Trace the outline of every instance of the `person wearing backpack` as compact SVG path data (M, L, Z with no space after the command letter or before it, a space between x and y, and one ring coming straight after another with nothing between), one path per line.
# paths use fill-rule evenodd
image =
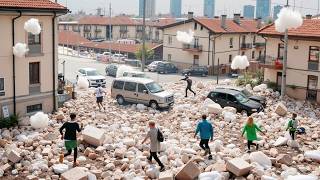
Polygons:
M202 115L202 121L198 123L195 134L195 139L197 135L200 131L200 138L201 138L200 142L200 146L205 152L204 156L207 156L205 155L209 154L209 159L212 159L212 157L209 145L209 140L213 141L213 127L211 123L207 121L207 117L206 115Z
M160 151L160 142L164 141L163 140L163 136L161 132L158 128L155 127L155 123L154 121L150 121L149 123L149 127L150 129L145 138L142 142L143 145L147 139L150 139L150 157L148 157L148 159L151 163L153 157L159 165L160 167L160 172L164 171L165 169L164 165L162 163L159 159L156 153Z
M105 108L102 103L103 101L103 93L105 93L104 89L101 87L101 84L98 84L98 86L95 90L96 101L100 111L101 111L101 107L102 108L105 110Z
M196 93L191 89L192 87L192 81L186 73L185 78L181 79L182 80L187 82L187 86L185 92L185 94L186 92L185 97L187 97L188 90L192 92L194 95L195 97L196 95Z
M289 130L289 133L293 141L294 139L295 141L295 134L297 130L298 122L297 118L296 120L297 114L293 113L292 117L293 118L289 120L288 125L286 131Z

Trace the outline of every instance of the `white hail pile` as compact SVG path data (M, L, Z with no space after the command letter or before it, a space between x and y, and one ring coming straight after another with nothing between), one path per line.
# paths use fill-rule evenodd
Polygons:
M116 77L118 78L119 77L123 77L124 72L134 71L134 69L130 66L124 65L120 65L117 70Z
M25 56L25 55L29 50L27 46L27 44L23 43L16 43L14 47L13 48L13 54L18 57L21 58Z
M191 30L188 31L190 32L178 31L177 30L177 35L176 37L179 42L184 42L182 43L190 44L194 39L194 32Z
M286 29L295 29L301 26L303 23L302 15L297 11L295 11L289 8L282 8L279 14L278 13L278 18L275 22L275 27L278 32L285 32Z
M41 27L39 23L39 20L34 18L33 18L29 19L29 20L25 22L24 27L24 29L28 32L33 33L31 34L36 35L40 34L41 30Z
M79 78L78 76L78 81L77 82L78 88L84 90L88 90L89 86L89 82L88 79L82 76L80 76Z
M49 122L49 120L48 115L43 113L44 112L39 112L34 115L30 117L30 122L31 126L35 129L43 129L47 127Z
M250 64L248 60L247 56L242 56L238 55L236 56L235 56L232 62L231 67L231 68L235 70L238 69L242 70L247 68Z

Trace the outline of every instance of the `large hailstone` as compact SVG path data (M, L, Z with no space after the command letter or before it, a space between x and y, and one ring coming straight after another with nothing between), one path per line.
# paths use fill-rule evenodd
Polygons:
M178 31L177 30L177 35L176 37L179 42L181 42L189 44L193 41L194 37L194 32L191 30L188 31L190 32Z
M303 25L303 19L301 14L300 13L300 12L292 10L293 9L288 8L284 7L286 8L282 8L278 15L278 19L275 22L275 29L279 32L285 32L286 29L295 29Z
M248 60L247 56L242 56L238 55L236 56L235 56L231 64L231 68L235 70L236 69L246 69L250 64Z
M39 23L39 20L34 18L33 18L29 19L29 20L25 22L24 27L24 29L28 32L33 33L31 34L36 35L40 34L41 30L41 27Z
M89 87L89 83L88 79L82 76L81 75L78 79L77 84L80 89L87 90Z
M49 120L48 115L43 113L44 112L39 112L34 115L30 117L30 122L31 126L35 129L43 129L47 127L49 122Z
M13 48L13 54L18 57L21 58L25 56L25 55L29 50L27 46L27 44L23 43L16 43L14 47Z

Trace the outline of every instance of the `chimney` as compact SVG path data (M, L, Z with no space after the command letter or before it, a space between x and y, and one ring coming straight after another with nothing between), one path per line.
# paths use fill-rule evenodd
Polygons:
M227 15L221 15L221 27L224 29L226 29L226 23Z
M312 19L312 15L308 14L307 16L306 14L306 19Z
M238 14L234 14L234 16L233 21L238 24L240 24L240 16L242 15Z
M214 16L215 19L219 19L219 16Z
M256 19L257 23L257 29L263 28L262 27L262 17L261 19L260 17Z
M192 19L193 18L193 14L195 13L192 12L188 12L188 19Z

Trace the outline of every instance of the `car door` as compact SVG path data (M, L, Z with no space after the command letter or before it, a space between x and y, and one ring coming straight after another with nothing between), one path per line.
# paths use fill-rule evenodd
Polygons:
M227 106L228 106L236 108L238 110L242 108L240 107L239 104L237 100L233 95L229 94L227 96L227 102L226 100Z
M139 82L137 89L137 100L139 103L148 105L149 103L150 98L148 97L150 97L149 93L150 93L144 84L140 84Z
M224 93L219 92L217 93L216 93L212 100L217 103L222 107L223 107L227 106L226 99L226 94Z
M125 82L124 89L124 97L126 101L136 103L137 99L137 83L133 82Z

